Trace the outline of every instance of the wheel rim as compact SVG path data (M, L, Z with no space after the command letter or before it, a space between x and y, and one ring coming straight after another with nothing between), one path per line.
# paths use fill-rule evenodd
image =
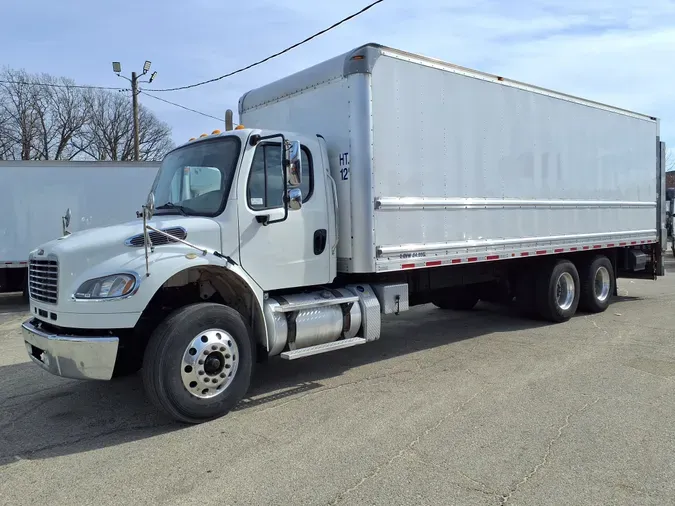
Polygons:
M193 338L185 350L181 362L181 375L183 383L188 392L194 396L203 399L212 398L223 393L230 385L235 377L238 366L239 353L236 342L230 334L220 329L209 329Z
M559 277L556 284L556 298L557 304L561 310L567 310L572 306L575 295L575 285L574 280L571 274L567 272L563 272Z
M610 293L611 283L611 279L610 274L606 267L600 266L597 270L595 275L594 284L594 294L597 300L604 302L609 297Z

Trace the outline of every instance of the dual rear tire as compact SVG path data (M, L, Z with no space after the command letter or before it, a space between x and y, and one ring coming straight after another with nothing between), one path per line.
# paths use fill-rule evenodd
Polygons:
M542 319L556 323L568 321L579 309L591 313L599 313L606 310L615 291L615 278L613 265L605 255L598 255L577 264L564 258L543 264L533 277L533 284L531 292L534 297L533 304L537 314Z
M615 279L614 268L609 258L603 255L598 255L575 262L565 259L544 260L539 264L521 272L515 281L514 292L517 306L527 315L556 323L566 322L579 310L591 313L599 313L606 310L615 291ZM456 310L471 310L481 298L480 293L475 284L446 290L435 296L432 302L441 309Z

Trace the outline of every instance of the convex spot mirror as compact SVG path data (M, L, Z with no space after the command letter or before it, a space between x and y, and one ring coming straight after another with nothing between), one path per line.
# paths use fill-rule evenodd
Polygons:
M302 206L302 192L300 188L292 188L288 190L288 196L287 200L288 202L288 206L290 210L295 211L300 210Z

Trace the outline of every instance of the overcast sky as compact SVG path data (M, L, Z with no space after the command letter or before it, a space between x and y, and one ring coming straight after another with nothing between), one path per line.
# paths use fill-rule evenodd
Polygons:
M245 73L195 89L160 94L164 98L221 118L228 107L236 111L238 98L248 90L368 42L379 43L660 117L662 135L672 148L675 144L675 4L670 0L434 0L386 0L362 16L281 57ZM366 5L370 0L311 1L223 0L98 0L23 0L19 2L4 1L0 11L3 22L0 32L0 65L73 78L80 84L116 86L124 83L111 72L111 61L120 60L125 74L140 69L147 58L159 74L153 88L174 87L222 75L298 41ZM172 126L176 143L223 126L220 122L141 96L141 102Z

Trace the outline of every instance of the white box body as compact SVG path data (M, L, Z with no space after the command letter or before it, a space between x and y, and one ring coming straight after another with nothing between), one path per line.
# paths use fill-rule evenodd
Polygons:
M247 93L239 102L240 121L246 126L324 136L328 146L330 171L338 187L339 217L338 271L346 273L366 273L520 257L527 255L656 242L662 237L664 207L660 190L664 170L659 159L659 121L655 118L376 45L368 45Z

